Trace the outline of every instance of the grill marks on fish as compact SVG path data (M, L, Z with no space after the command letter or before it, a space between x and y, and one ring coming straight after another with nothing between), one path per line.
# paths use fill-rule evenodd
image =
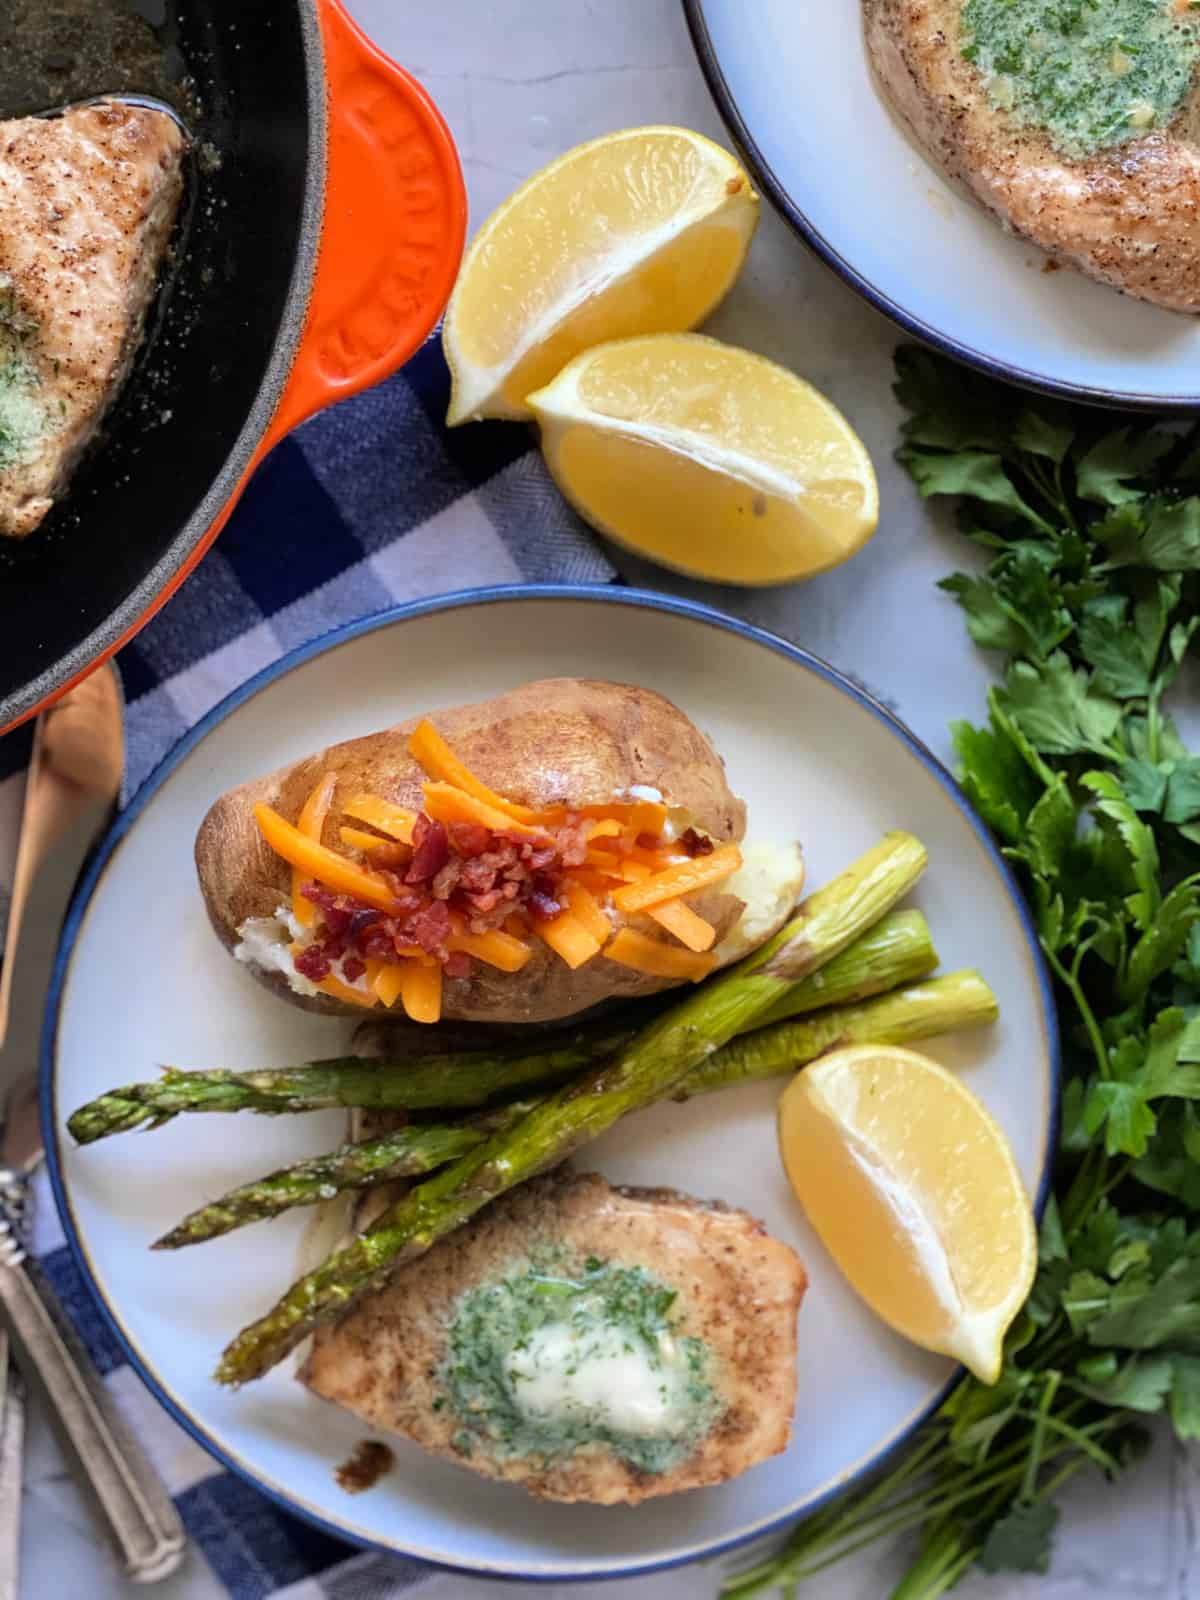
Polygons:
M1200 313L1200 93L1194 80L1171 124L1088 155L1066 155L1043 129L995 104L986 76L962 52L972 46L963 29L963 0L862 0L867 45L880 88L928 158L999 218L1003 225L1048 251L1054 258L1128 294L1176 311Z
M185 136L176 121L164 112L132 105L105 103L78 107L57 118L29 118L0 123L0 534L19 539L31 533L48 513L129 372L180 203Z

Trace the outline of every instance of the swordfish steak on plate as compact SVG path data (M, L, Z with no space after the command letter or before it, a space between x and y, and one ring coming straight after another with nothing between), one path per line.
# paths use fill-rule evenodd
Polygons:
M71 109L61 116L0 122L0 535L22 539L38 526L65 488L70 474L129 371L180 202L185 135L171 116L143 106L98 102Z
M1133 296L1180 312L1200 312L1200 12L1187 0L1095 0L1081 5L1055 0L862 0L867 46L881 89L926 155L1009 227L1072 267Z
M518 1187L394 1274L386 1286L318 1334L300 1378L315 1392L449 1460L547 1499L617 1504L723 1482L786 1448L796 1393L796 1317L807 1281L799 1259L744 1212L661 1189L615 1188L597 1175L554 1173Z

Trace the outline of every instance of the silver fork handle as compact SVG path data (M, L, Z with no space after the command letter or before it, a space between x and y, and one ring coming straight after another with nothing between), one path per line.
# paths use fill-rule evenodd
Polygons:
M24 1430L24 1399L21 1379L9 1360L9 1341L6 1333L0 1328L0 1481L0 1600L17 1600L18 1593Z
M37 1262L25 1252L16 1229L0 1204L0 1317L9 1333L16 1362L30 1387L41 1393L64 1446L101 1511L130 1577L137 1583L152 1583L168 1576L181 1562L187 1538L174 1504L141 1447L130 1434L62 1310L53 1289Z

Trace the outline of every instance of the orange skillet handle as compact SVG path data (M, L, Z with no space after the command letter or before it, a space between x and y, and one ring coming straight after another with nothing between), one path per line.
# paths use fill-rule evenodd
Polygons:
M449 297L462 255L466 226L466 190L453 140L442 118L423 88L367 38L338 0L321 0L320 14L327 79L328 137L325 210L318 260L305 331L285 390L262 447L260 457L306 417L379 381L401 367L434 328Z

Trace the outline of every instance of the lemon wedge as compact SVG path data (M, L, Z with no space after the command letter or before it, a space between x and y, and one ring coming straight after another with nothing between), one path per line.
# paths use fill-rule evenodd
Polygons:
M684 128L653 126L614 133L569 150L525 182L482 226L466 253L444 320L443 346L452 377L448 424L483 418L528 419L527 395L553 377L577 353L603 341L640 333L691 328L709 314L728 291L740 270L758 219L759 200L736 158L705 137Z
M984 1383L994 1383L1001 1372L1004 1335L1027 1298L1037 1266L1037 1237L1032 1211L1008 1140L976 1096L941 1066L913 1051L885 1046L857 1046L832 1053L800 1073L784 1094L779 1105L779 1141L788 1178L813 1227L853 1287L885 1322L920 1346L958 1359Z
M554 480L586 521L610 537L657 562L703 579L746 585L775 584L811 576L847 560L870 538L878 522L878 485L867 450L839 411L811 385L762 357L697 334L675 333L628 339L597 347L577 357L547 386L528 397L541 428L543 453Z

